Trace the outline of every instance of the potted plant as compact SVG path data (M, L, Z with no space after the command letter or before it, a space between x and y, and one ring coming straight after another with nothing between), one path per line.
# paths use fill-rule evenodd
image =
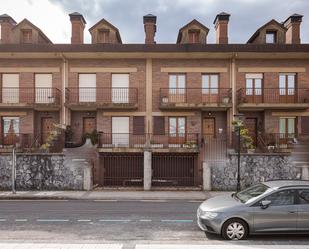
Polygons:
M228 96L226 96L222 98L222 103L227 104L229 103L230 99Z
M239 121L233 121L232 124L234 127L235 128L240 129L241 144L241 148L240 148L242 152L249 152L248 149L251 152L255 150L255 146L253 144L253 140L251 136L249 134L249 130L245 128L245 127L242 121L238 120Z

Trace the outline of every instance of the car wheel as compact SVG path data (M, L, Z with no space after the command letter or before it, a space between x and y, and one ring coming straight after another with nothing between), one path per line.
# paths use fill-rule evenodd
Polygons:
M246 238L248 234L248 227L246 223L243 220L239 219L231 219L227 221L226 221L223 226L222 229L222 235L224 239L229 240L242 240Z

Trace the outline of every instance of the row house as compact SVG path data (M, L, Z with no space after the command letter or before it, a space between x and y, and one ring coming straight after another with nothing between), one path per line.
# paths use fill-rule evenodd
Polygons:
M242 113L244 123L249 132L257 152L268 152L272 148L288 151L290 143L309 132L309 44L301 44L300 35L301 15L294 14L281 23L273 20L260 27L249 39L246 44L228 44L228 34L229 14L222 12L215 17L214 24L216 35L216 43L209 43L207 39L210 29L195 19L179 29L176 44L160 44L155 41L157 17L150 14L143 17L145 44L123 44L119 30L104 18L90 28L91 44L84 44L84 31L86 20L80 13L75 12L69 15L71 22L71 44L53 44L42 31L26 19L17 24L9 15L0 16L1 31L0 52L1 95L0 101L1 130L0 143L3 150L13 144L28 147L45 142L55 122L67 126L66 146L72 147L82 145L86 137L90 137L96 145L100 160L94 167L94 183L103 186L142 186L145 172L145 151L150 152L152 186L200 186L203 160L224 160L228 149L233 147L233 122L236 114Z

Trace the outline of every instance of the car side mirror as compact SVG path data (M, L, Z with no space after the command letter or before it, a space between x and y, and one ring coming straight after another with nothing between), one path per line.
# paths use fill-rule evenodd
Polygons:
M261 201L260 205L261 203L261 208L264 209L268 208L271 203L271 201L269 200L265 200Z

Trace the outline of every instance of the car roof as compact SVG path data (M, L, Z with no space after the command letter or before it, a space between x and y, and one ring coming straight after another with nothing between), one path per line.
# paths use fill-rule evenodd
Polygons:
M303 180L275 180L273 181L269 181L262 183L264 184L271 188L276 188L293 187L308 187L309 189L309 181Z

